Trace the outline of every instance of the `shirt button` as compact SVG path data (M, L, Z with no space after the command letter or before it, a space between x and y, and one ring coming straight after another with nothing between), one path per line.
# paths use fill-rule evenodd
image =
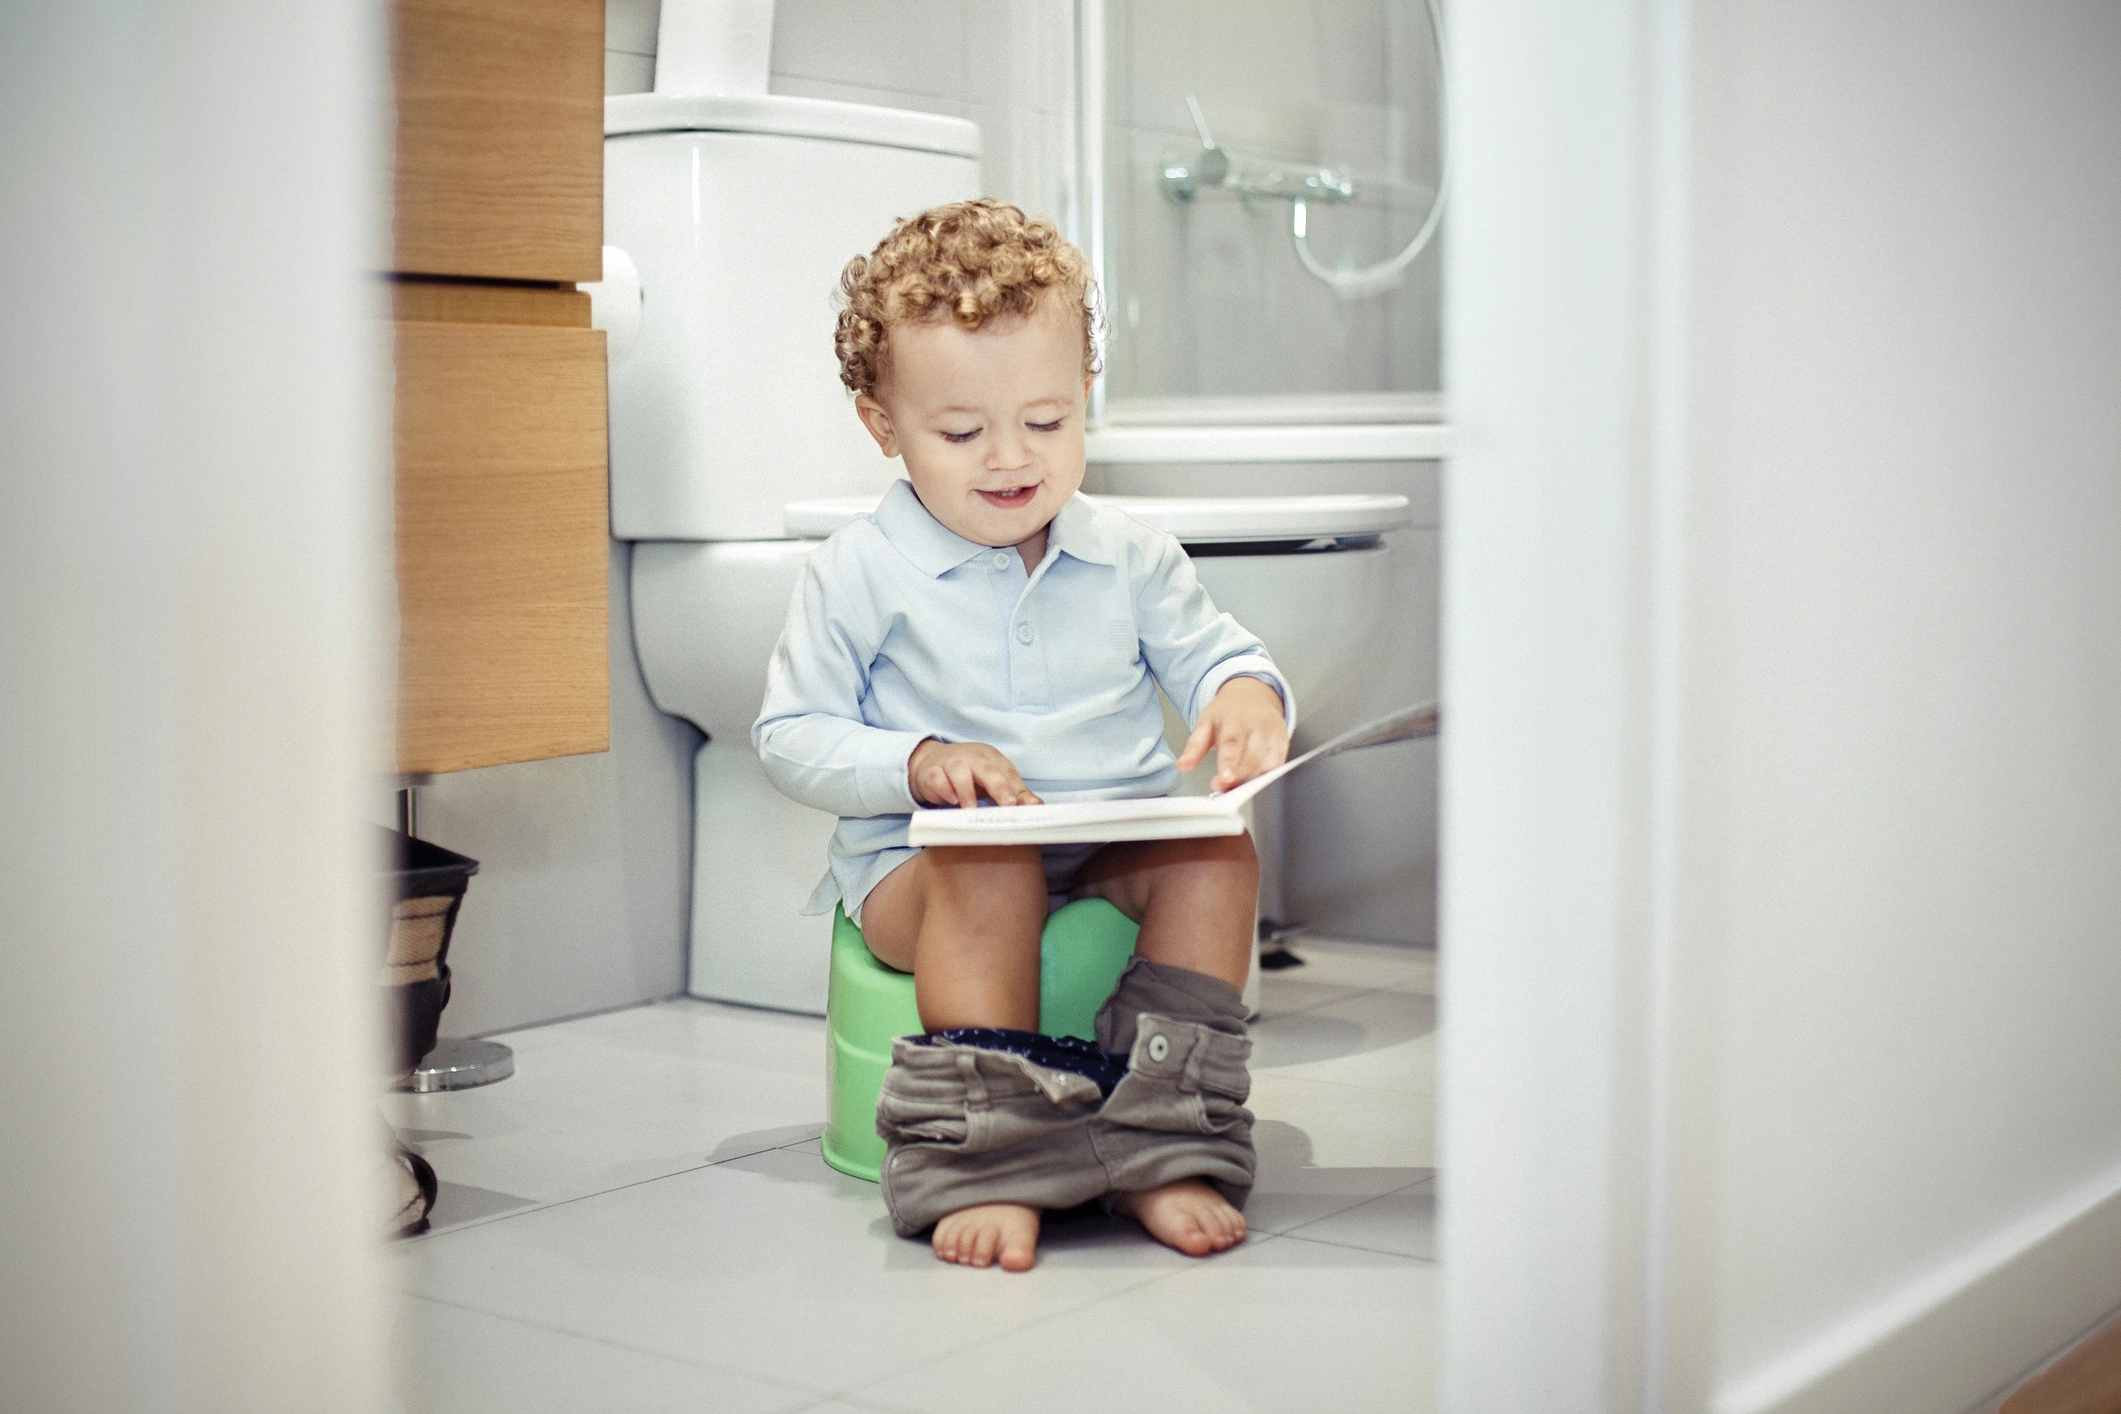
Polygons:
M1000 570L1008 568L1010 558L1007 552L997 552L992 557L991 563L995 569Z
M1019 623L1016 628L1015 635L1019 642L1028 645L1033 641L1035 635L1032 626L1027 623Z
M1152 1062L1161 1063L1166 1059L1169 1053L1169 1043L1166 1037L1161 1034L1153 1034L1149 1040L1147 1050L1148 1056Z

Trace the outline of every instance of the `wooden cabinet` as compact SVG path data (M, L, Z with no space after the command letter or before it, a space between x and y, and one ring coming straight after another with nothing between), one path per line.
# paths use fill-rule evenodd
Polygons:
M397 106L393 279L397 575L400 622L397 763L401 773L423 774L602 750L609 748L607 459L604 334L589 328L589 300L573 284L601 276L602 0L394 0L392 44Z
M551 282L592 282L601 278L604 8L600 0L397 0L393 7L393 66L396 107L393 267L403 273Z
M400 322L396 327L397 566L401 613L398 753L401 771L436 772L608 749L609 731L604 335L588 329L510 325Z

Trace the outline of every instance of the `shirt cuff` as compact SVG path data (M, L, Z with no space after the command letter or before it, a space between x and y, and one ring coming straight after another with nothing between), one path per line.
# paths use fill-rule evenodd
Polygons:
M1257 654L1248 654L1227 660L1209 671L1196 691L1193 708L1188 718L1189 725L1197 721L1199 716L1223 685L1236 677L1251 677L1261 680L1276 691L1283 703L1286 729L1293 735L1297 720L1297 707L1290 687L1269 659Z
M918 745L929 737L926 733L872 729L861 734L859 750L855 764L857 791L867 815L908 814L918 807L912 795L908 775L910 756Z

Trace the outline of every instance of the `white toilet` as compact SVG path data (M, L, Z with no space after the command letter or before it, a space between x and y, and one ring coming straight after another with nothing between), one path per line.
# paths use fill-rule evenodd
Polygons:
M872 508L897 472L861 428L837 379L831 298L845 260L872 247L897 217L980 192L978 128L964 120L764 93L771 3L663 0L659 91L606 101L606 282L596 290L599 324L610 331L612 534L635 543L630 586L637 653L653 700L708 734L696 760L689 988L693 995L810 1013L824 1010L830 927L796 912L822 873L834 819L778 795L748 745L770 657L803 561L821 537ZM1267 641L1307 713L1327 706L1358 677L1389 603L1380 536L1410 521L1403 496L1100 498L1185 541L1213 598ZM723 63L685 64L672 56L703 33L718 36Z

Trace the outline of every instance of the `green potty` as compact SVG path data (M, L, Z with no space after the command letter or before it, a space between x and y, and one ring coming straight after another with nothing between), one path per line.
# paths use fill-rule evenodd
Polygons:
M876 1104L895 1038L922 1033L912 976L886 967L871 954L857 926L836 909L827 1001L828 1039L827 1074L829 1114L821 1145L827 1162L844 1173L873 1182L879 1178L886 1145L875 1129ZM1133 952L1139 928L1105 900L1079 900L1051 914L1042 935L1040 1031L1052 1035L1070 1035L1094 1041L1094 1019Z

